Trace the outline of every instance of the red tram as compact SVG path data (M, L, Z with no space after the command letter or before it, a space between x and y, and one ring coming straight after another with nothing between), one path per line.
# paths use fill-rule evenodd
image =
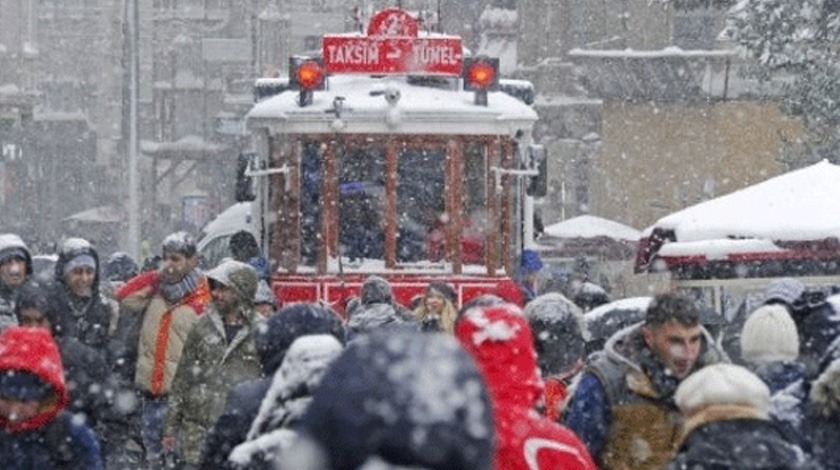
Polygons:
M272 285L281 302L324 301L341 311L347 299L356 294L367 276L375 274L390 280L397 301L406 304L432 281L447 281L455 287L461 304L485 292L521 303L521 294L512 279L515 258L523 241L523 203L527 176L534 175L529 159L530 138L537 114L527 103L498 90L497 60L465 57L459 37L420 31L416 19L400 9L379 11L371 20L367 32L324 37L320 57L295 57L290 60L290 89L257 102L247 117L254 153L245 175L253 177L261 237L274 271Z

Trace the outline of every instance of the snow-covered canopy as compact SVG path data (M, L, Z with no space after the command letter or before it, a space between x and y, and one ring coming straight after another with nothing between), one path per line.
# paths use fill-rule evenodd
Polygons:
M585 238L606 237L618 240L638 241L641 232L629 226L610 220L596 216L590 215L583 215L550 225L544 228L544 233L550 236L560 238Z
M474 92L447 87L423 86L410 82L407 77L387 77L381 78L358 75L337 75L328 77L326 90L315 91L311 105L303 107L299 105L299 92L287 91L257 103L247 116L250 128L268 127L279 133L317 133L338 132L347 133L475 135L485 134L508 135L512 136L521 131L527 135L538 116L531 107L500 91L489 92L487 107L474 104Z
M824 161L811 166L784 174L718 198L695 205L664 217L645 230L644 235L650 235L655 228L673 231L678 242L691 242L727 239L755 239L797 241L817 240L840 236L840 166Z

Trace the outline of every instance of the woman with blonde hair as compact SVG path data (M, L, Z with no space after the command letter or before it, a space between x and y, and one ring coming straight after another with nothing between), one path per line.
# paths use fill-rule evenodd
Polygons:
M421 324L422 331L433 331L450 333L454 333L454 326L457 318L456 297L455 291L450 285L440 282L431 282L427 288L418 308L414 311L414 315Z

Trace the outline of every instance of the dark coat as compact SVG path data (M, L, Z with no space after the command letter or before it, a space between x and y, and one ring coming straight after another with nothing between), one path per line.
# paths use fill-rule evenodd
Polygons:
M286 355L280 368L274 375L270 388L261 402L259 411L248 432L248 440L236 447L229 457L240 467L252 469L263 468L267 470L274 468L272 462L287 449L286 443L277 439L277 435L291 436L295 434L288 431L297 423L312 399L312 394L316 389L328 367L341 352L343 346L331 335L307 335L296 340Z
M108 345L108 336L112 318L115 314L116 304L107 300L100 292L100 264L98 255L95 249L89 246L61 250L55 266L55 272L53 282L48 288L50 304L50 308L57 318L57 324L53 325L58 335L75 337L82 343L104 352ZM79 255L90 255L95 261L96 265L91 298L88 304L76 307L65 283L64 272L65 267L70 260Z
M298 428L307 439L313 439L324 451L327 462L316 467L302 465L297 468L345 469L356 468L372 458L377 457L393 465L422 468L479 470L491 468L493 433L490 398L474 362L452 337L440 334L418 334L414 331L392 331L372 332L351 342L325 375L304 415Z
M10 434L0 429L0 460L5 470L95 470L103 468L98 444L94 435L87 427L69 413L63 412L54 420L39 430L23 434Z
M796 323L800 341L800 359L805 365L807 378L813 380L821 373L820 366L821 362L828 352L832 343L840 334L840 316L831 301L826 301L813 306L808 306L793 312L792 317Z
M343 343L346 334L338 316L328 309L312 304L295 304L283 308L275 315L258 325L254 340L257 351L265 378L246 382L235 386L230 390L222 413L206 436L201 457L201 469L222 469L229 468L227 461L228 455L233 448L246 439L251 423L257 415L261 401L270 386L272 377L281 364L289 347L300 336L315 334L330 334Z
M840 414L840 360L835 360L826 369L811 385L804 407L805 411L802 424L803 436L807 436L808 441L812 455L827 469L840 469Z
M676 458L667 466L665 470L727 470L731 469L794 470L817 469L814 465L799 447L787 441L769 420L745 418L710 422L699 427L689 434L681 446Z
M93 434L82 421L73 419L64 409L69 399L64 380L60 357L57 346L47 331L40 328L20 328L12 327L4 331L0 337L0 371L15 370L22 371L35 375L51 388L49 395L42 401L37 414L24 421L10 421L0 416L0 461L5 469L30 469L34 470L57 469L102 469L102 464L99 446Z

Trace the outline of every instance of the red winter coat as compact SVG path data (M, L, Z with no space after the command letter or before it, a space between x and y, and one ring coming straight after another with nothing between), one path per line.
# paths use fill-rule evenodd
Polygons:
M475 359L493 399L496 442L494 465L496 470L534 470L541 469L590 470L597 468L582 442L568 429L539 415L534 409L543 393L543 384L538 371L532 336L528 323L517 307L509 305L470 309L457 324L455 334L462 345Z
M69 395L63 377L63 368L58 347L47 329L43 328L21 327L8 327L0 336L0 371L14 370L26 372L36 375L53 388L53 394L45 399L38 413L28 420L17 422L10 422L0 415L0 426L10 433L15 433L29 431L41 428L56 418L67 405L69 401Z

